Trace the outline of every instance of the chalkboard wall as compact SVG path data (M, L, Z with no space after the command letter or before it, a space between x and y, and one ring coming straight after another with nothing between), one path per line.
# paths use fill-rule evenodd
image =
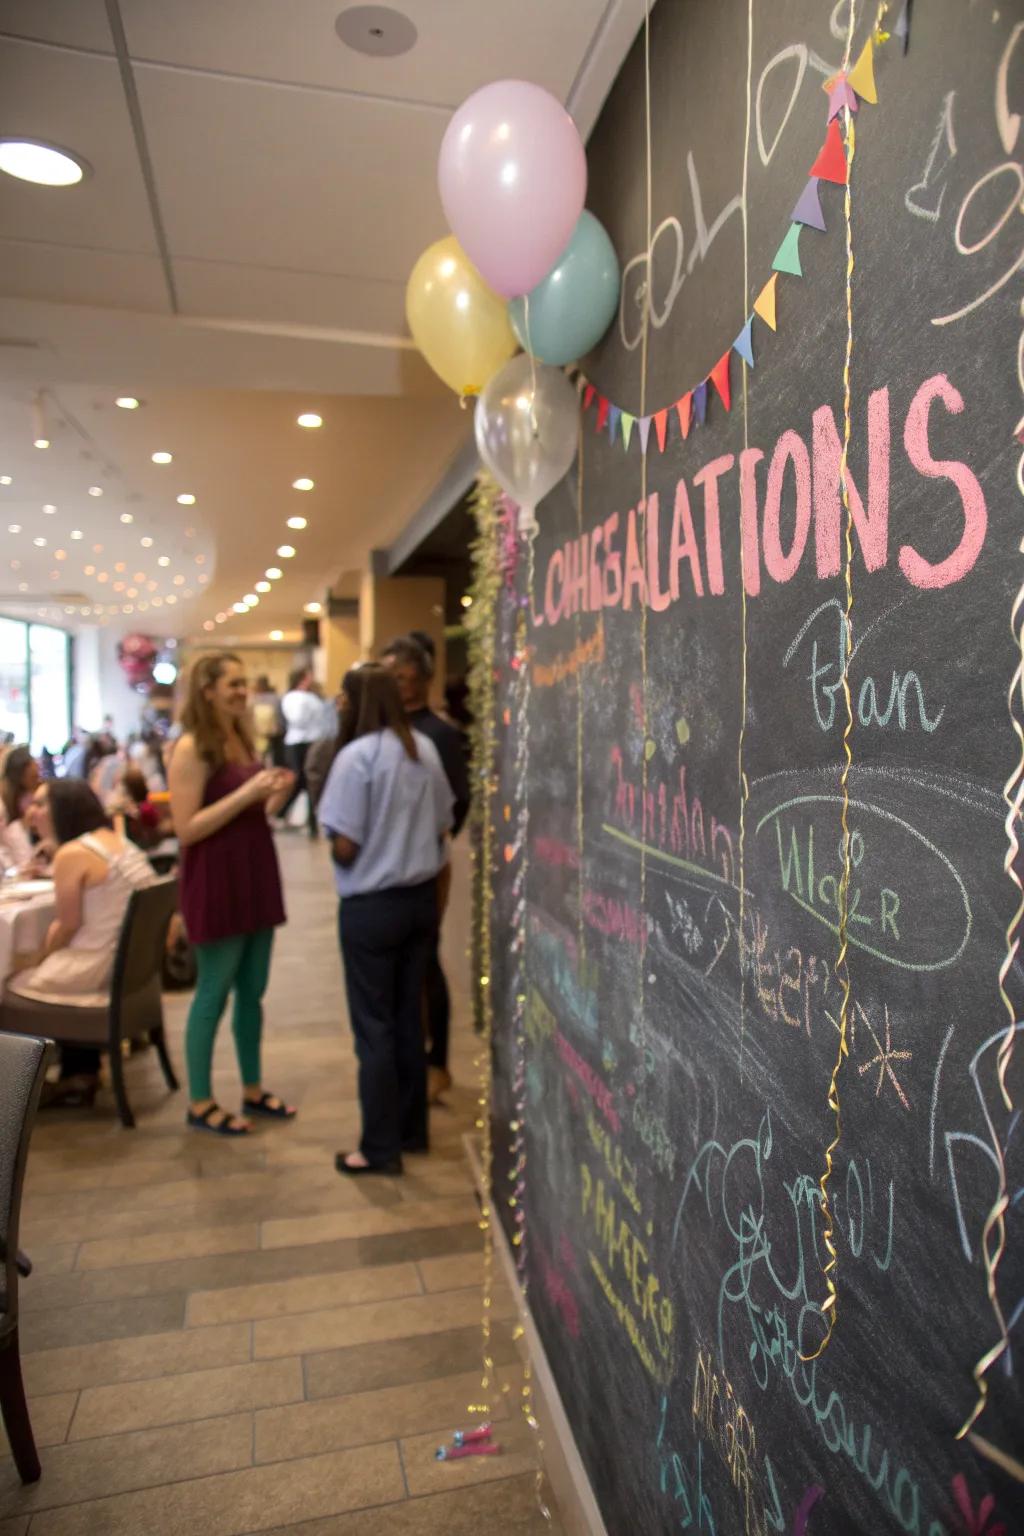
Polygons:
M837 457L842 437L847 258L842 186L820 183L825 231L802 231L802 277L779 278L777 332L754 320L752 372L733 355L731 409L710 389L706 421L683 438L673 410L662 452L652 425L645 478L635 425L628 450L599 397L632 414L660 411L708 375L750 314L827 130L824 83L842 64L848 8L807 0L753 0L749 108L747 0L659 0L650 17L654 247L645 396L641 334L645 293L644 53L641 33L589 145L590 206L607 225L626 270L621 318L583 369L592 384L578 464L540 509L531 611L521 545L502 601L494 973L496 1189L507 1220L512 1122L525 1098L524 1268L531 1307L610 1536L664 1532L981 1533L1024 1532L1022 1369L1024 1349L1024 1130L999 1093L995 1058L1009 1019L998 988L1016 890L1004 871L1003 787L1020 755L1006 700L1017 659L1010 612L1024 573L1016 427L1022 415L1024 12L1019 0L916 0L906 54L895 36L876 52L877 103L859 107L852 181L853 307L851 480L856 489L852 590L848 1056L837 1078L843 1126L829 1186L837 1246L835 1334L818 1360L827 1255L818 1186L836 1123L828 1098L841 1014L840 907L844 585ZM1001 1333L986 1287L984 1233L1003 1165L1009 1202L997 1289L1009 1336L972 1441L955 1439L976 1398L972 1369ZM509 663L519 614L529 614L529 696ZM526 888L516 886L515 817L528 812ZM853 61L871 32L876 7L857 5ZM1024 1105L1023 1041L1006 1087ZM514 1037L518 991L526 997L523 1050Z

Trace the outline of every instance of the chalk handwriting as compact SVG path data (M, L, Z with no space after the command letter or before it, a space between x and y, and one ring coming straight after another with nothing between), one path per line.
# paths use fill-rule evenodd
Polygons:
M833 598L825 601L805 620L785 653L782 665L785 670L795 660L805 640L810 644L810 670L807 674L815 718L821 732L831 732L837 726L837 701L842 689L844 675L849 675L847 659L848 640L844 612L838 600ZM936 730L945 712L944 707L929 715L923 686L916 671L910 670L902 674L892 668L887 699L884 682L880 687L873 676L867 676L858 684L851 680L850 684L855 703L856 718L861 726L885 728L894 723L901 732L915 725L928 734ZM835 635L830 655L827 641L823 656L819 651L819 635L813 631L825 628L830 617L835 621ZM851 666L863 641L863 636L848 653ZM887 700L880 706L879 695Z

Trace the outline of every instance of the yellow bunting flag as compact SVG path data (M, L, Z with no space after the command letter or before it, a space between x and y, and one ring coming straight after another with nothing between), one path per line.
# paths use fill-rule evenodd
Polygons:
M635 420L635 417L626 411L621 411L620 422L624 446L628 449Z
M873 64L873 44L870 37L866 42L856 63L847 76L847 83L863 101L877 105L877 93L875 84Z
M774 332L777 328L776 315L776 288L778 276L778 272L773 272L772 276L764 286L754 304L754 311Z

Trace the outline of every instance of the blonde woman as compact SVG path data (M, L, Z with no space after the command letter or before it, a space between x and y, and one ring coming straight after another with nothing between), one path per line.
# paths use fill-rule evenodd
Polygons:
M248 1134L251 1114L285 1121L296 1111L262 1088L261 1071L262 1000L268 979L274 929L285 921L278 860L268 820L288 798L295 779L287 770L262 768L249 725L247 680L239 657L219 651L199 657L191 668L182 734L174 749L169 772L172 817L182 853L181 908L197 956L198 982L185 1033L190 1100L187 1122L192 1128L229 1136ZM232 993L234 1038L243 1087L242 1116L221 1109L212 1096L211 1069L215 1035L228 1000Z

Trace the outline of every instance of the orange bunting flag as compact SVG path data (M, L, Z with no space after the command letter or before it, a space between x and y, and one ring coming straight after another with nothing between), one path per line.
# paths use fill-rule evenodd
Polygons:
M857 61L847 76L847 83L863 101L877 105L877 93L875 84L873 64L873 42L869 36Z
M731 346L713 368L709 376L721 399L724 406L727 411L731 409L731 394L729 366L732 353Z
M809 174L836 184L846 185L847 179L847 162L838 120L834 118L829 124L823 146Z
M665 449L668 421L668 407L654 414L654 420L658 443L659 451L663 453Z
M687 439L691 427L692 409L692 391L687 391L676 403L675 407L678 417L681 435L683 439Z
M606 424L608 416L610 401L605 396L598 396L598 407L596 423L596 431L601 432L604 428Z
M583 406L584 410L588 410L592 403L596 393L595 386L588 382L586 385L583 398Z
M774 332L777 328L776 307L776 287L779 273L774 272L761 291L754 305L754 311Z

